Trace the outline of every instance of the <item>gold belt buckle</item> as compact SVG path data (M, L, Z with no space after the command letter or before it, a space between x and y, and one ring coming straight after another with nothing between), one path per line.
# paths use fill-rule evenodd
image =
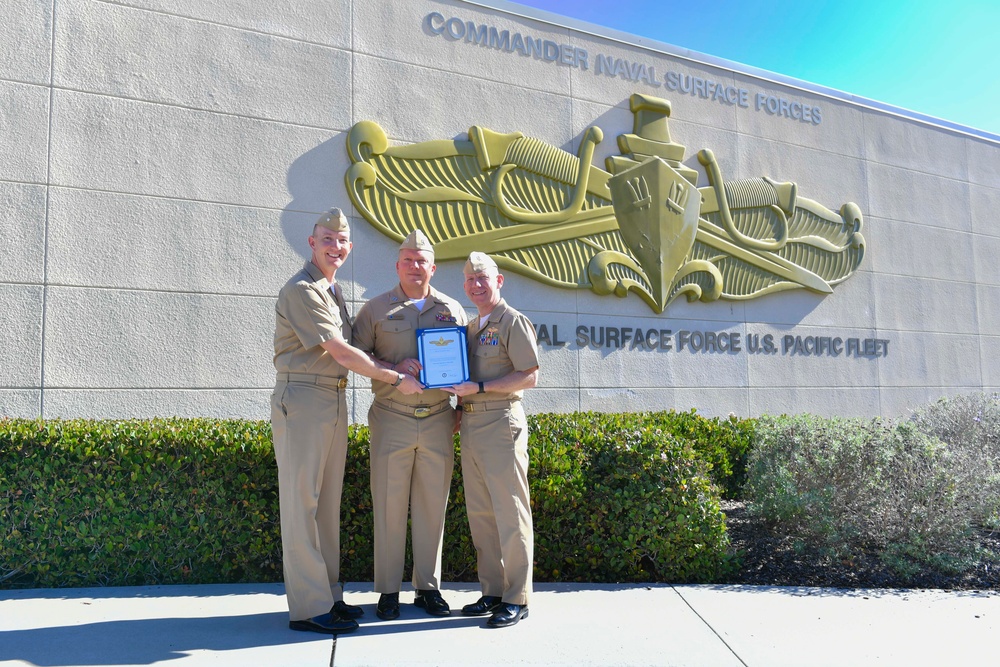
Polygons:
M336 386L340 389L344 389L348 386L348 382L347 378L340 378Z
M474 404L468 403L463 403L463 412L471 413L474 412Z
M420 419L430 416L431 411L429 407L418 407L413 410L413 417Z

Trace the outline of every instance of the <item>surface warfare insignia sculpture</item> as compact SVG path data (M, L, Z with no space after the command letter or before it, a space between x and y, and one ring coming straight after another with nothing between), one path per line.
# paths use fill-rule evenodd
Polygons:
M592 164L594 149L604 136L596 125L586 131L577 156L519 133L502 134L473 125L466 140L440 140L390 148L384 130L372 121L357 122L347 134L351 165L346 174L347 191L359 212L379 231L400 242L415 228L423 229L434 245L436 261L463 260L474 250L488 252L500 266L557 287L590 289L599 294L638 294L658 314L680 295L693 300L747 299L782 290L805 288L823 294L853 274L865 255L861 211L855 203L844 204L838 213L798 195L796 183L774 181L766 177L726 181L711 150L701 150L697 156L706 173L709 186L697 188L698 172L682 163L686 147L671 141L668 124L670 105L667 100L636 94L630 100L635 129L618 137L619 154L606 159L606 171Z

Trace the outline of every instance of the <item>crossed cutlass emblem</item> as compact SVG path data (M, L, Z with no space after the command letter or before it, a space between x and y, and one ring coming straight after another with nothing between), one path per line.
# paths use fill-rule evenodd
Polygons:
M726 181L711 149L696 154L709 185L698 188L699 172L683 163L685 147L671 140L668 124L671 107L667 100L636 94L629 99L634 119L633 133L618 135L619 154L606 158L606 171L592 164L595 146L603 140L603 131L594 125L584 133L577 156L518 132L503 134L473 125L466 140L440 140L390 148L384 130L371 120L354 125L347 136L352 163L345 176L348 191L359 212L376 228L398 241L418 226L433 240L437 262L465 258L473 249L488 252L503 267L555 286L590 289L598 294L637 294L657 313L682 294L689 300L747 299L789 289L805 289L825 295L855 272L865 255L861 212L855 203L844 204L838 212L798 195L796 183L774 181L766 177Z

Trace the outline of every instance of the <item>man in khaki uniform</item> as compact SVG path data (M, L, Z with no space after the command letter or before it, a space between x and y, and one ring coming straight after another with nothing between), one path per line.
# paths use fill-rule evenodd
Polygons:
M377 365L371 358L350 345L351 325L342 294L335 281L335 272L344 264L352 248L347 217L338 209L333 209L319 218L309 239L312 259L282 287L277 300L274 345L274 364L277 374L271 405L273 440L278 472L284 578L291 629L333 634L355 630L362 608L345 604L339 579L340 551L340 505L347 446L347 416L345 394L348 370L395 385L405 395L423 391L416 379Z
M470 530L477 553L477 564L482 593L478 601L463 607L462 612L469 615L491 615L487 627L507 627L527 616L532 584L533 554L533 531L527 475L529 465L527 423L521 401L523 390L536 386L539 366L535 333L531 323L524 315L507 305L500 295L504 279L495 262L484 253L472 252L464 268L466 293L479 313L467 327L471 381L448 389L460 397L463 407L461 424L462 468Z
M368 416L371 439L371 487L374 514L375 588L381 594L376 614L385 621L399 617L399 592L404 569L408 509L411 518L413 562L412 583L416 591L415 604L435 616L450 615L450 608L440 594L442 546L445 518L454 462L453 434L457 423L448 392L426 388L422 394L408 396L383 381L371 381L375 397ZM415 230L401 244L395 266L400 283L391 290L368 301L359 311L354 327L354 345L400 372L415 375L420 371L416 333L418 329L465 326L467 319L460 303L431 287L430 281L435 272L433 245L420 230Z

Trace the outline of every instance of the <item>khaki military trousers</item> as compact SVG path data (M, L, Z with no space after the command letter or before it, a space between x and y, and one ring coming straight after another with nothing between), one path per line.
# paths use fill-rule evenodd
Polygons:
M335 601L343 598L340 580L340 508L347 449L347 416L345 393L334 386L278 381L272 395L271 416L275 456L278 468L279 496L284 580L290 620L302 620L329 612Z
M463 413L461 426L462 470L470 530L477 555L478 574L483 595L501 597L506 603L527 605L532 588L533 548L533 531L527 475L529 466L527 422L520 401L515 401L507 408Z
M408 512L411 521L413 562L412 583L415 589L440 589L442 546L445 518L454 464L454 412L449 403L432 408L440 411L427 417L417 418L402 414L406 407L396 403L387 403L377 398L369 411L369 426L371 434L370 477L373 506L375 590L380 593L399 592L404 571Z

